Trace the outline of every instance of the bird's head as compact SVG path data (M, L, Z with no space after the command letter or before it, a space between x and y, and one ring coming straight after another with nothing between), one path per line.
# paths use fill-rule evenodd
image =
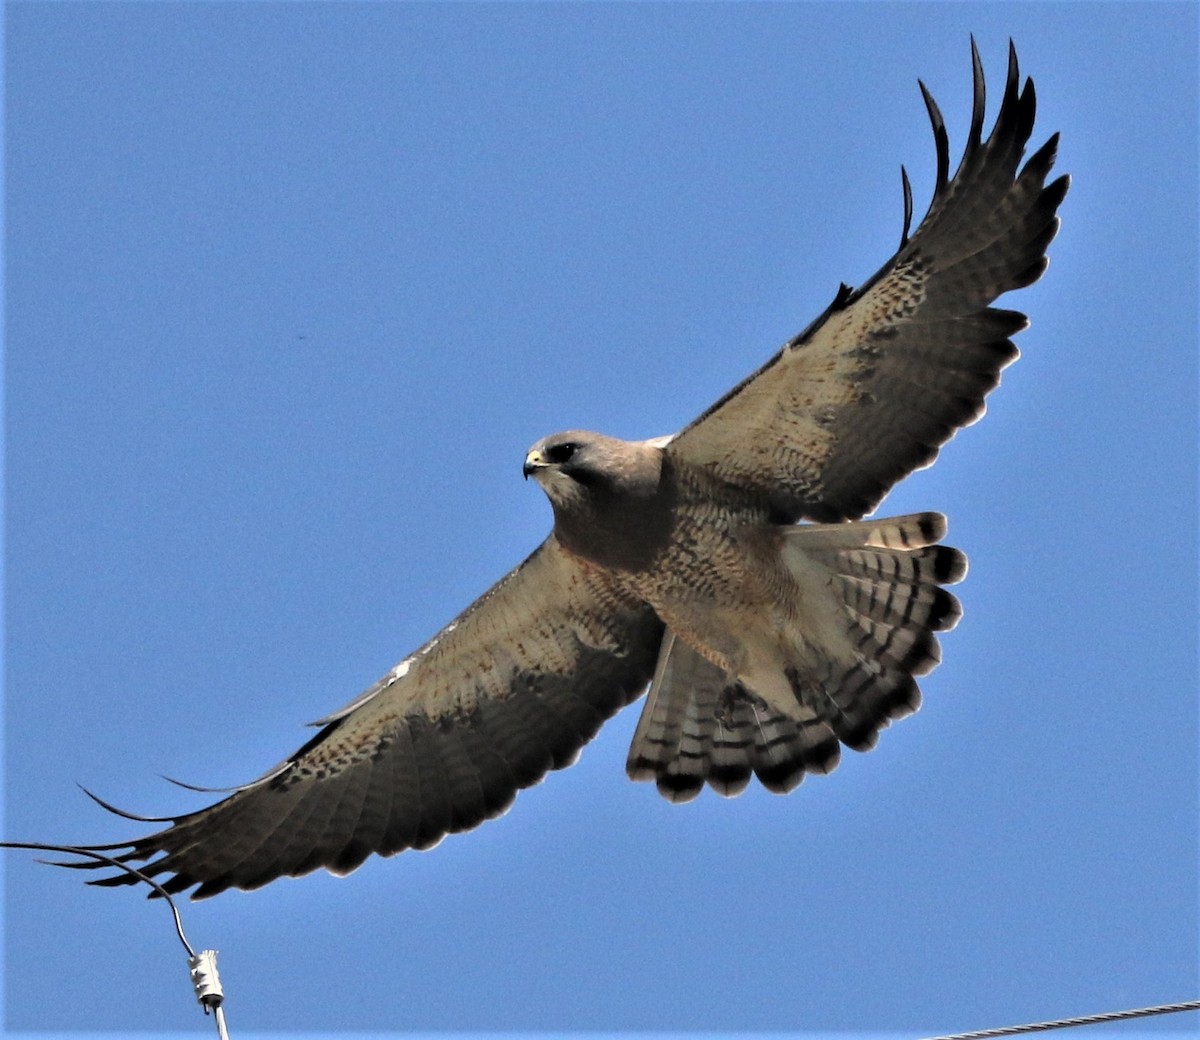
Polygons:
M563 501L577 497L587 488L595 485L603 467L597 445L600 441L609 439L584 431L567 431L544 438L533 445L526 455L523 467L523 474L527 480L531 475L542 487L552 502Z
M572 430L546 437L534 444L525 457L523 472L526 478L532 476L542 487L553 504L566 506L614 493L636 494L657 487L660 470L660 451L645 443L624 441L587 431Z

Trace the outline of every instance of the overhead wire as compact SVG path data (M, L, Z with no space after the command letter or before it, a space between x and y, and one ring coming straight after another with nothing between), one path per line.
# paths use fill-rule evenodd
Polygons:
M1183 1002L1059 1019L1021 1025L995 1028L931 1037L925 1040L986 1040L1029 1033L1104 1023L1180 1012L1200 1010L1200 999Z
M176 933L188 957L189 973L196 996L206 1015L213 1013L219 1040L229 1040L223 1005L224 995L216 965L217 951L209 949L197 953L187 938L178 907L166 889L151 877L126 863L98 851L77 846L27 842L0 842L2 848L53 852L90 858L122 870L147 885L166 902L172 914Z
M224 996L216 969L216 950L205 950L197 954L186 937L178 907L166 889L151 877L124 862L94 850L75 846L25 842L0 842L1 848L56 852L92 858L125 871L147 885L165 900L172 914L176 933L188 956L189 969L197 999L207 1014L211 1011L214 1015L220 1040L229 1040L223 1009ZM928 1037L924 1040L988 1040L1037 1032L1107 1023L1160 1015L1200 1010L1200 1000L1187 1001L1002 1027Z

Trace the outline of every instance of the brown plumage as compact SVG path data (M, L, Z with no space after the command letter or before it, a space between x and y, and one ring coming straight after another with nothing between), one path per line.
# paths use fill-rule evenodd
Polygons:
M321 730L284 763L205 810L160 821L168 826L133 842L99 847L166 877L165 888L202 897L317 869L348 873L368 855L427 848L506 810L518 790L571 762L609 716L650 688L627 762L632 779L650 779L672 801L694 797L706 783L721 794L736 795L754 778L777 793L836 766L841 748L869 749L885 724L918 708L918 678L941 659L936 636L959 619L959 603L944 589L966 573L963 554L938 544L947 527L938 513L862 522L897 480L930 461L955 430L982 415L984 398L1017 352L1009 338L1027 324L1022 314L989 306L1000 295L1039 278L1068 178L1045 183L1055 157L1056 135L1020 165L1034 123L1033 83L1021 87L1013 50L997 123L983 141L984 82L974 45L975 104L964 157L950 179L947 137L938 108L922 86L936 141L938 180L929 211L910 239L911 198L905 177L905 236L898 253L859 290L842 289L827 310L765 365L674 437L634 443L577 431L546 438L531 449L524 465L552 501L555 529L539 549L451 624L343 710L320 721ZM97 883L130 883L121 875Z

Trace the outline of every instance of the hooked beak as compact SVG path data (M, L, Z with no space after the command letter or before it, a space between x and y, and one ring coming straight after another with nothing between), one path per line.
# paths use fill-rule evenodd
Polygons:
M549 464L540 450L535 448L529 451L525 459L522 470L523 475L526 480L537 471L541 469L546 468Z

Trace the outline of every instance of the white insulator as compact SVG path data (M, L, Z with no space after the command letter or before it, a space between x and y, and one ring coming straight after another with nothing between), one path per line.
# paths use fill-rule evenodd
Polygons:
M216 962L217 950L205 950L195 956L189 958L190 973L198 1001L207 1009L220 1007L224 996L221 986Z

